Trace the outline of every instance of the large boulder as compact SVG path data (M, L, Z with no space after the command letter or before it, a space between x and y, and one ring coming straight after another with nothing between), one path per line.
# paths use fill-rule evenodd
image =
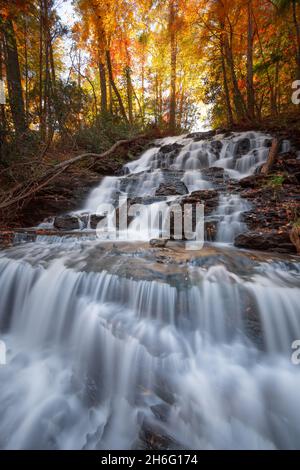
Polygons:
M101 216L96 214L92 214L90 217L90 228L94 230L97 228L99 222L101 222L105 217L106 216Z
M219 203L219 199L218 192L215 190L200 190L194 192L187 196L182 199L181 203L184 204L192 204L203 203L204 207L205 215L209 215L210 214L217 208Z
M161 153L166 154L174 152L177 154L178 154L183 147L183 145L176 143L172 143L174 144L168 144L161 147L160 150Z
M238 142L236 147L235 156L237 158L239 158L249 153L251 149L251 144L249 138L244 138L239 141Z
M188 190L185 184L181 181L176 181L178 182L170 183L161 183L156 191L155 196L170 196L183 195L188 194Z
M168 239L164 238L160 238L162 239L154 239L150 240L150 245L151 247L160 248L165 248L168 242Z
M80 227L80 221L78 217L73 215L61 215L63 216L59 216L55 217L54 222L54 227L59 230L67 231L78 230Z
M273 231L271 232L250 232L243 234L239 235L235 240L235 246L240 248L256 250L277 252L280 253L296 253L296 249L290 239L290 235L288 231L282 232L277 232Z

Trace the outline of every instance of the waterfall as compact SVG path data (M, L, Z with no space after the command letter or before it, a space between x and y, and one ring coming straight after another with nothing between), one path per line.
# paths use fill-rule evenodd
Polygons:
M215 217L219 220L218 224L217 241L220 242L230 243L233 242L237 235L243 232L246 228L245 224L241 221L241 217L242 213L249 209L249 204L241 199L239 195L220 195L219 205L215 213Z
M267 157L270 136L252 132L196 142L186 137L158 141L137 160L126 165L123 176L105 178L74 214L81 222L78 230L50 236L39 235L35 241L17 240L18 244L0 252L0 337L7 349L7 364L0 367L0 449L143 449L151 447L169 449L300 449L300 410L299 405L300 367L292 363L293 344L300 336L299 296L300 292L300 258L249 254L231 247L235 236L245 229L239 215L248 208L248 203L210 179L207 170L224 167L225 177L238 179L253 172ZM210 217L217 222L217 244L210 244L199 252L188 254L180 245L162 250L153 250L146 241L159 234L159 223L154 224L154 234L138 229L146 224L139 214L132 218L129 229L129 240L98 240L91 228L91 219L100 203L114 203L119 194L143 200L156 219L162 207L180 199L182 195L157 196L161 184L175 185L180 192L186 186L186 193L201 189L218 191L219 204ZM52 220L42 226L53 227Z
M162 139L156 142L154 147L145 151L140 158L125 165L123 169L123 176L115 177L105 177L97 188L92 190L84 204L82 209L70 214L79 220L79 230L89 230L96 228L91 226L90 220L104 204L111 204L116 207L121 196L146 205L145 211L141 217L137 213L130 222L129 231L125 234L119 233L116 238L147 241L164 233L158 226L158 214L163 208L168 219L170 203L176 202L181 198L172 196L162 198L157 196L161 185L170 185L180 187L179 196L181 190L190 193L194 191L216 189L220 192L218 209L213 213L218 224L216 241L223 243L233 243L235 237L245 230L245 226L241 221L241 216L244 211L249 209L249 204L241 200L237 194L227 194L222 187L218 188L206 170L212 169L224 169L224 178L239 179L253 173L257 167L265 162L268 155L271 139L269 135L257 132L234 133L227 137L220 135L208 140L195 141L185 136ZM150 230L146 229L140 230L141 226L145 227L150 214L157 222ZM53 228L53 221L41 224L41 228ZM289 141L283 145L283 152L289 148ZM103 233L103 239L107 238L107 233ZM110 240L115 235L110 233ZM101 239L101 234L98 230L98 235Z

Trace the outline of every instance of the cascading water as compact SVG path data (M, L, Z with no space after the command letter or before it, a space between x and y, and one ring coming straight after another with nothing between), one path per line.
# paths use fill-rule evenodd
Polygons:
M7 346L7 366L0 366L0 449L114 449L119 448L256 449L300 448L300 410L299 405L300 367L291 363L293 341L300 339L299 297L300 293L300 263L298 258L247 254L229 246L236 235L245 229L239 216L248 206L235 194L228 194L221 184L217 187L206 171L210 168L225 168L225 178L240 178L253 172L267 157L270 136L252 133L197 142L176 138L160 142L138 160L125 166L124 176L104 179L76 214L83 223L83 237L60 237L49 242L42 236L32 243L23 243L0 252L0 338ZM113 203L119 194L141 199L155 211L162 205L185 193L198 190L219 190L219 205L210 216L218 224L217 241L227 245L209 245L199 252L187 252L179 246L153 251L146 242L153 235L143 231L137 243L137 225L143 223L138 216L130 223L132 242L102 241L90 236L91 218L100 203ZM157 196L162 184L176 187L178 195Z
M244 231L246 229L245 225L241 220L241 215L249 208L249 204L241 199L239 195L221 195L218 208L214 214L218 221L217 241L220 242L230 243L233 242L237 235Z

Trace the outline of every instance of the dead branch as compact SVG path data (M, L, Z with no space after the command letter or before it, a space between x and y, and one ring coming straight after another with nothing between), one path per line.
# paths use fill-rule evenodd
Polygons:
M130 139L117 141L111 148L104 152L99 154L95 153L84 153L70 159L62 162L47 170L39 177L35 177L24 183L16 185L9 193L8 197L0 203L0 209L5 209L22 201L34 195L46 186L72 165L73 165L85 159L92 158L94 162L99 159L105 158L111 156L120 146L127 145L144 138L149 137L147 134L142 134Z

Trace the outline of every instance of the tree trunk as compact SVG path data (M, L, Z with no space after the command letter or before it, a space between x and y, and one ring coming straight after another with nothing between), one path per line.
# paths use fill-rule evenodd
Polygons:
M155 125L158 125L159 121L159 92L158 79L158 75L156 72L155 77L155 85L154 83L155 89L155 98L154 109Z
M39 18L40 23L39 34L39 110L40 126L40 130L41 140L45 140L45 114L44 110L43 89L43 0L40 0L39 9L40 13Z
M100 80L101 100L101 113L103 117L105 117L107 113L107 92L106 75L105 66L103 62L99 60L99 76Z
M300 80L300 26L297 17L297 7L296 0L293 0L292 2L293 14L293 19L296 31L297 49L296 61L297 67L297 80Z
M248 18L248 24L247 47L247 108L249 119L253 120L255 116L255 98L253 82L253 41L254 37L253 28L252 3L252 0L248 0L247 10Z
M28 62L28 46L27 42L28 38L28 30L27 23L28 19L26 15L25 17L24 30L24 49L25 69L25 114L26 124L28 127L29 117L29 76L28 71L29 73Z
M239 120L246 117L244 100L238 86L238 83L235 71L235 67L232 49L232 40L229 45L229 43L227 35L225 35L225 42L224 40L225 52L227 61L231 76L233 88L234 100L235 108L238 121Z
M175 26L176 14L176 9L175 0L170 0L169 7L169 30L170 38L171 60L171 64L170 87L170 92L169 129L174 132L176 128L176 79L177 57L176 30Z
M141 79L142 85L142 105L141 103L142 109L142 125L144 128L145 122L145 62L144 53L143 51L142 69Z
M130 68L128 67L127 66L125 70L126 80L127 96L128 108L129 120L130 124L133 124L133 94L131 78L130 72Z
M6 140L6 124L5 105L2 103L0 103L0 160L2 160L3 156L2 147ZM3 75L3 67L4 63L3 58L3 38L1 32L0 33L0 80L3 80L4 76Z
M106 58L109 80L112 88L117 98L122 116L127 123L129 122L126 113L124 105L120 94L115 83L113 76L112 68L110 51L106 49Z
M223 78L223 84L226 103L227 120L228 124L229 127L232 128L234 122L233 117L232 107L231 105L229 89L228 82L226 67L224 53L224 49L223 40L221 40L221 59Z
M49 9L48 0L44 0L44 38L45 60L45 72L44 95L45 118L46 122L46 137L48 140L53 131L53 124L51 102L52 95L51 91L52 85L51 81L50 68L50 42L49 19Z
M13 24L11 19L1 20L3 28L5 47L5 56L8 90L10 106L15 130L17 134L21 134L27 130L25 115L25 110L23 98L19 60L16 39Z
M281 140L276 138L274 138L272 142L272 145L270 149L267 161L263 166L260 174L267 175L270 171L277 158L279 150L281 144Z

